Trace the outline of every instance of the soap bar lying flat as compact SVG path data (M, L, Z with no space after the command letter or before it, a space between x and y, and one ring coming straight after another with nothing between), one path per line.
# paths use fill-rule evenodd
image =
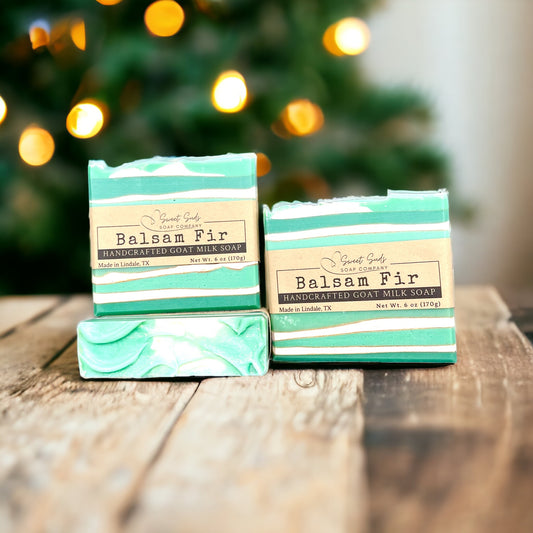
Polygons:
M228 154L223 156L203 157L158 157L137 161L112 168L102 161L90 161L89 166L89 188L91 235L91 257L94 309L96 315L174 312L178 311L250 309L260 308L258 259L259 261L256 167L256 154Z
M97 317L80 322L78 326L78 358L80 374L84 378L127 378L131 379L200 376L244 376L263 375L268 371L269 355L269 325L268 314L262 310L237 312L188 313L167 315L121 316Z
M264 208L266 281L268 308L271 314L273 361L286 362L342 362L451 363L456 361L453 291L453 276L447 191L440 190L425 192L390 191L386 197L352 197L321 201L317 203L283 202Z

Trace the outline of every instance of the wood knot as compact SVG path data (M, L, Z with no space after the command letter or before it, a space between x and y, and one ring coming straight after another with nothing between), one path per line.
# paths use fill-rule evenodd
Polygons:
M307 369L305 370L301 370L294 374L294 380L297 385L302 388L310 388L316 386L316 371Z

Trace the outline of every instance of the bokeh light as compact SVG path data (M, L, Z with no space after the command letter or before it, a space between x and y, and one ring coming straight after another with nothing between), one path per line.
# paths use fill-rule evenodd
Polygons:
M3 122L6 116L7 112L7 105L4 99L0 96L0 124Z
M77 19L73 21L71 26L70 31L71 38L76 47L81 50L86 50L86 33L85 24L82 19Z
M110 6L115 5L121 2L123 0L95 0L99 3L106 6Z
M337 22L328 27L323 36L323 43L326 49L332 54L337 56L348 55L357 55L363 52L368 48L370 41L370 30L363 20L353 17L348 17Z
M224 72L218 77L213 86L211 98L214 106L218 111L229 113L234 113L243 109L246 104L247 98L247 87L244 77L238 72L233 70Z
M270 159L263 153L256 153L257 159L257 176L260 177L265 175L269 173L271 169L272 165Z
M80 102L73 106L66 119L66 126L69 133L75 137L84 139L92 137L98 134L104 125L105 117L104 108L103 104L93 100Z
M160 37L167 37L176 34L182 26L185 18L183 9L178 3L172 0L158 0L148 6L145 12L144 18L146 27L151 34Z
M54 153L55 145L52 135L46 130L36 125L31 125L24 130L20 137L19 144L19 152L20 156L24 162L32 166L38 166L46 164L52 157Z
M288 133L295 136L304 136L312 134L321 129L324 123L324 116L320 107L316 104L307 99L296 99L289 103L282 112L281 117L281 122Z
M32 49L35 50L44 46L48 45L50 41L50 27L47 21L43 20L37 20L30 25L29 32L29 37L32 45Z

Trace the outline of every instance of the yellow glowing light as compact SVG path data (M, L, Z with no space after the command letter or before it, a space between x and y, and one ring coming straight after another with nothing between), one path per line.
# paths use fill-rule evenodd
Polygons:
M29 35L33 51L41 47L49 45L50 39L50 31L49 26L47 22L42 20L38 20L32 24L29 30Z
M178 32L182 26L184 21L184 12L181 6L176 2L172 0L158 0L147 7L144 17L146 27L154 36L165 37L172 36Z
M32 166L38 166L46 164L52 158L55 148L55 144L52 136L48 131L37 126L33 125L26 128L21 135L19 142L19 154L23 161Z
M82 19L77 19L73 21L71 26L70 31L71 38L76 47L81 50L86 50L86 35L85 24Z
M104 124L104 113L103 106L94 101L83 101L75 105L68 114L66 121L66 127L70 134L78 138L89 138L94 136L100 132Z
M361 53L367 49L370 41L370 32L365 22L360 19L354 18L346 18L348 19L341 20L337 26L335 33L335 40L338 47L344 54L351 55L356 55Z
M328 27L323 36L323 43L326 49L332 54L337 56L348 55L357 55L363 52L368 48L370 41L370 30L363 20L354 17L350 17L341 20Z
M238 71L226 71L221 74L214 83L211 96L212 103L217 110L226 113L234 113L243 109L246 104L247 98L247 86L244 78Z
M95 0L99 3L106 6L110 6L115 5L121 2L123 0Z
M266 175L271 169L272 165L270 159L263 153L257 153L257 176L260 177Z
M5 101L0 95L0 124L3 122L6 116L7 112L7 106Z
M302 136L313 134L322 128L324 121L323 113L320 107L316 104L307 99L298 99L291 102L286 106L281 115L281 120L285 128L291 135Z

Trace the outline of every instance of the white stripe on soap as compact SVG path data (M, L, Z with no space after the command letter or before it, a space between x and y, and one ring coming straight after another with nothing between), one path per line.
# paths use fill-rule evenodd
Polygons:
M344 235L349 235L373 233L387 233L417 231L450 231L450 222L441 222L443 223L421 224L371 224L333 227L304 230L292 232L272 233L264 236L266 241L285 241Z
M118 272L111 272L100 276L92 275L92 283L96 285L103 285L151 278L170 275L175 275L193 273L201 273L214 271L223 268L234 270L240 270L253 265L258 265L254 262L244 262L240 263L223 263L199 265L186 265L167 268L150 270L146 271L126 273Z
M403 317L401 318L394 318L374 319L358 322L323 328L286 332L272 332L273 341L279 341L319 337L355 333L385 331L393 331L419 329L444 328L452 328L456 325L453 317L417 318Z
M112 198L93 200L89 203L92 205L110 205L122 203L141 201L152 201L182 199L257 199L257 187L252 187L247 189L201 189L164 194L144 195L139 194L135 195L128 195Z
M139 291L118 292L106 293L93 293L93 300L95 304L117 303L174 298L200 297L227 296L251 295L259 293L259 285L247 288L231 289L188 289L184 288L168 289L159 289Z
M135 168L122 168L110 174L109 178L118 179L118 178L160 176L163 177L184 177L188 176L225 177L225 174L198 172L189 169L183 162L177 161L161 166L153 171L143 170Z
M290 209L285 210L281 208L276 209L271 215L271 219L276 220L286 220L321 216L342 214L363 213L373 212L370 208L359 204L338 202L320 202L317 204L304 203L300 205L290 204Z
M382 353L407 353L411 352L426 353L443 353L456 351L456 344L451 345L431 345L427 346L423 345L409 346L359 346L337 347L285 347L281 348L273 346L273 351L274 355L284 356L311 355L326 355L335 354L354 355Z

